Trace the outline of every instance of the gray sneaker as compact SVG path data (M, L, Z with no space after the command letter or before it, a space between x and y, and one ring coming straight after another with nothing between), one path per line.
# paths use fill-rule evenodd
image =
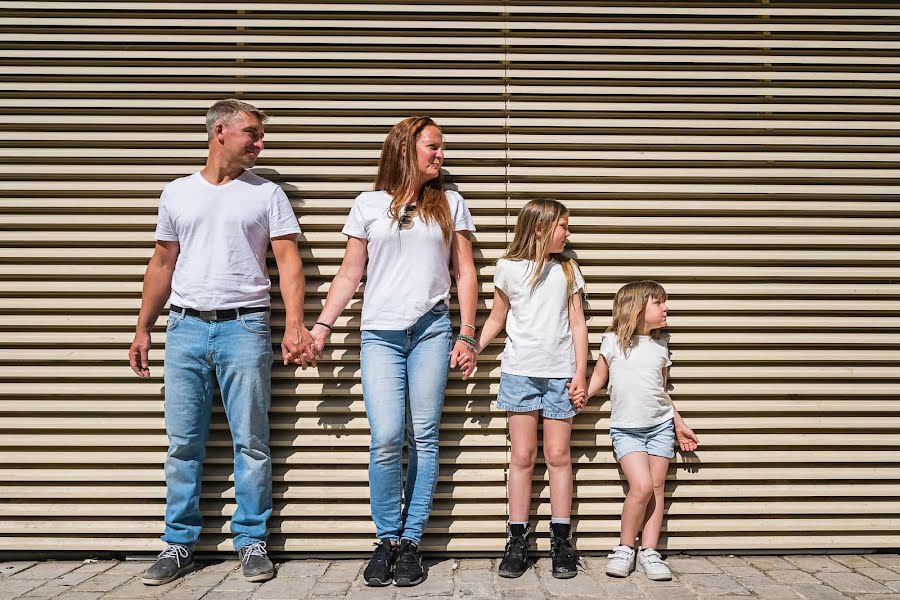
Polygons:
M266 581L272 579L275 575L275 569L273 563L268 559L266 548L266 542L262 541L258 541L243 547L238 550L243 576L247 581L254 582Z
M142 574L142 582L146 585L162 585L170 582L184 575L192 570L194 566L194 550L192 546L174 544L170 544L157 556L157 561Z

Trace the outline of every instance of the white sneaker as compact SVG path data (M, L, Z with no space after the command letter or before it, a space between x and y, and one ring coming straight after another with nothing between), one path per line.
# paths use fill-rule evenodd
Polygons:
M672 574L670 568L662 558L659 552L651 548L643 548L637 554L637 570L645 573L648 579L655 581L667 581L672 579Z
M615 577L627 577L631 572L635 570L635 550L625 545L618 545L608 557L609 559L606 568L606 574Z

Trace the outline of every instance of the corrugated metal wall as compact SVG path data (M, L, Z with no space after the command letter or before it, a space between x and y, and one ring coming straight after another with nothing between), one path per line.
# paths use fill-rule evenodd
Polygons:
M0 550L157 550L164 505L161 378L164 317L159 323L149 383L133 377L126 358L139 304L141 276L151 250L158 194L165 182L198 169L205 155L204 111L216 99L237 95L273 113L259 173L284 185L302 221L308 316L315 317L342 256L341 226L354 196L371 185L381 141L391 124L412 113L428 113L445 126L449 172L477 218L476 259L481 281L481 320L488 310L493 263L503 250L518 208L533 196L556 196L572 209L573 241L588 282L594 357L618 285L635 278L658 278L671 293L674 398L704 444L693 459L680 458L670 471L667 546L673 550L900 547L898 443L900 439L900 309L898 305L900 10L896 2L581 2L472 0L454 3L3 2L0 6L0 254ZM343 315L326 361L315 371L275 369L272 417L276 507L272 549L313 552L366 550L374 532L368 516L367 428L358 381L359 297ZM425 547L430 550L497 551L504 545L506 443L505 416L490 405L499 379L500 340L482 359L474 382L450 381L443 428L441 479ZM615 542L623 490L607 436L608 408L597 401L574 422L578 548L603 551ZM233 508L230 442L221 408L215 415L202 505L206 520L203 549L230 549L227 531ZM534 490L540 520L550 515L545 473L539 465ZM284 320L276 294L276 327Z

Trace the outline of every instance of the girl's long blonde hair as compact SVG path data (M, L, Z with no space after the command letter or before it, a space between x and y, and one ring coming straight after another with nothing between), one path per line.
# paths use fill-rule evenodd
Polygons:
M414 116L403 120L393 126L386 137L383 144L373 189L385 191L393 196L391 206L389 210L392 220L399 222L401 207L412 200L416 201L419 214L425 222L437 224L441 228L446 244L450 243L453 230L452 220L444 189L443 173L439 172L438 176L428 181L420 191L418 186L419 176L416 148L416 141L423 130L429 126L435 126L440 132L440 127L428 116Z
M514 237L503 258L511 260L530 260L534 262L534 271L530 283L533 290L537 284L546 262L547 250L554 230L559 220L569 215L568 209L561 203L552 199L537 199L527 203L519 212L514 231ZM577 263L571 256L565 253L549 254L550 259L558 261L561 265L570 291L574 285ZM540 236L536 235L539 228L541 232Z
M618 342L623 352L627 352L634 344L635 333L640 326L647 303L651 297L665 303L668 294L658 282L650 280L642 280L628 283L619 289L613 298L612 322L607 331L615 333L618 338ZM653 339L661 338L662 328L651 330L650 335Z

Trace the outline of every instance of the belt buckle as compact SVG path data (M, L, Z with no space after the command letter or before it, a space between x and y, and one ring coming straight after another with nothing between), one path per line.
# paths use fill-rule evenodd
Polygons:
M205 320L210 321L217 321L217 313L216 309L211 311L199 311L200 317Z

